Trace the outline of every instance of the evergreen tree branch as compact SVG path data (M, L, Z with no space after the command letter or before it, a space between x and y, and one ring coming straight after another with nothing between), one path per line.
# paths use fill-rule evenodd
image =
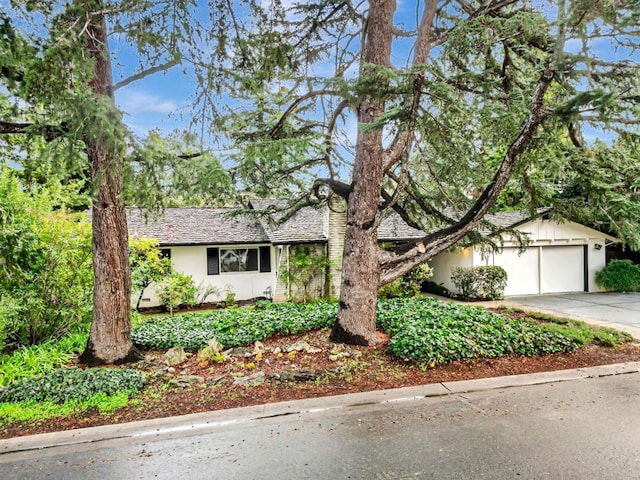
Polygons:
M486 188L463 217L454 224L427 235L418 241L405 244L394 253L382 251L380 255L381 275L381 284L386 284L403 275L420 264L454 244L475 227L482 218L495 203L508 180L515 164L530 142L536 130L549 116L544 109L544 97L555 75L554 71L550 69L545 69L533 93L529 117L508 149L490 184Z
M33 123L10 122L0 121L0 134L35 134L42 135L48 142L58 137L65 135L69 132L68 126L64 123L60 125L44 125Z
M300 104L309 99L321 96L328 95L338 96L340 92L330 89L322 89L308 92L305 94L299 97L287 108L269 134L271 138L275 139L279 137L288 118L300 105Z
M319 191L322 186L330 187L331 191L343 198L343 199L348 200L348 198L353 189L352 185L347 184L339 180L331 178L325 178L321 179L315 179L312 189L313 193L318 199L323 199L327 196Z
M166 71L175 66L180 64L182 62L178 59L173 59L163 64L151 67L140 72L136 74L130 76L112 85L111 90L114 92L134 82L142 79L146 77L162 71Z

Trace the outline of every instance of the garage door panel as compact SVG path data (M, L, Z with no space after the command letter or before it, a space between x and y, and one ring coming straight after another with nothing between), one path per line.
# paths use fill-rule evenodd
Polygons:
M584 248L581 244L576 246L550 246L542 248L541 252L541 285L542 293L580 292L584 290Z
M520 254L518 248L504 248L502 252L493 256L493 264L504 268L507 273L507 286L505 290L505 295L516 295L539 294L539 248L530 248Z

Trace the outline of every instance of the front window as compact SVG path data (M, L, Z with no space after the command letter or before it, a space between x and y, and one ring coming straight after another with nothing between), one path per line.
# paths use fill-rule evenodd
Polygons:
M246 248L244 249L220 249L220 262L221 272L239 272L258 271L258 248Z

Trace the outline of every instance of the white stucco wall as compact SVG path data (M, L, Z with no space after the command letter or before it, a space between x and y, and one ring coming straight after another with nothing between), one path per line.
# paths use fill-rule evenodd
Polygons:
M162 247L171 249L171 261L175 270L184 274L191 275L196 286L213 286L221 292L217 295L211 295L205 299L205 302L221 301L225 298L227 289L233 292L237 300L245 300L266 295L265 291L271 286L271 292L275 291L276 273L276 255L275 248L271 247L271 272L222 272L217 275L207 275L207 248L231 249L236 248L256 248L263 245L209 245L207 246L190 246ZM140 307L152 307L160 305L155 286L151 285L144 293ZM133 291L134 296L138 293Z
M472 248L468 248L460 250L442 252L428 261L429 265L433 270L433 277L429 280L437 284L441 284L449 290L456 291L451 280L451 274L456 267L470 267L474 265L474 254Z

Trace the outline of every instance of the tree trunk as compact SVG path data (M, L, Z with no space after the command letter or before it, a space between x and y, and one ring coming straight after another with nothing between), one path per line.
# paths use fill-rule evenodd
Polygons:
M119 145L122 140L117 138L118 133L114 129L100 128L105 122L98 119L88 124L85 140L93 184L95 189L92 220L93 232L93 260L94 282L93 314L89 340L85 350L80 357L80 362L92 365L124 363L141 359L143 355L132 345L130 309L131 281L128 253L128 235L125 208L122 197L123 181L122 177L124 149ZM112 107L113 103L111 67L107 41L105 20L103 15L94 14L87 29L88 47L90 54L94 59L94 77L91 83L92 90L99 102L103 99ZM91 4L98 11L102 11L102 1ZM120 119L111 119L112 125L117 125Z
M359 129L352 181L352 190L348 197L347 217L338 316L331 334L332 341L362 345L377 344L376 325L376 312L377 294L380 277L379 249L377 245L377 220L383 173L383 159L382 130L365 131ZM396 7L395 0L382 0L369 3L370 7L360 77L374 73L376 67L388 67L390 63L390 54L393 31L393 15ZM358 121L361 126L373 123L384 111L385 103L383 98L366 97L358 107Z

